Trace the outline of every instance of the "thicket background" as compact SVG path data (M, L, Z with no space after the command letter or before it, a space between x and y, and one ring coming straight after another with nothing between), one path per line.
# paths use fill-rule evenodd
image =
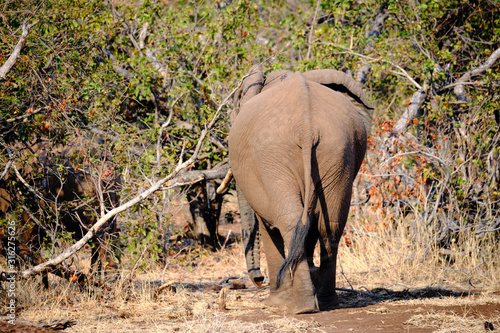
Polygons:
M412 1L100 1L7 1L0 4L0 65L4 64L21 37L24 25L30 27L15 65L0 82L0 129L2 140L0 169L4 170L9 160L6 147L14 148L20 140L31 142L43 137L58 145L75 136L98 137L107 150L112 151L115 164L122 176L121 202L125 202L174 168L181 158L185 160L192 154L200 134L219 106L253 65L262 63L265 70L286 69L297 71L330 68L348 72L364 84L368 98L376 108L367 157L355 185L352 214L345 235L346 258L355 252L360 265L376 266L374 257L383 265L382 274L399 263L409 261L460 272L463 279L478 284L497 284L500 228L499 153L498 149L500 114L498 50L500 46L500 5L495 1L460 1L432 0ZM169 201L177 192L159 191L121 216L121 255L161 259L170 249L164 241L177 231L172 229ZM225 108L204 144L199 160L191 169L209 170L225 160L230 105ZM10 169L12 182L26 192ZM376 252L368 265L365 257L371 250ZM466 76L473 69L480 69L475 75Z

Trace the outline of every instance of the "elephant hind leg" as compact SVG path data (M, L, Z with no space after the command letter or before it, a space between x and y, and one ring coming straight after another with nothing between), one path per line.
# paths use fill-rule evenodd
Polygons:
M339 303L335 288L336 288L336 259L338 242L334 246L328 245L331 249L327 249L322 241L321 250L321 262L318 273L317 295L319 306L322 311L332 309L338 306Z
M318 228L320 235L321 257L321 261L319 269L319 283L317 291L319 304L321 310L327 310L338 306L339 302L335 289L336 285L336 267L338 248L341 236L343 232L346 223L350 205L350 188L340 199L334 200L327 198L327 201L331 204L327 207L323 207Z
M307 259L306 255L306 251L303 251L292 274L292 270L287 270L283 275L283 280L279 288L277 285L277 278L278 270L285 259L285 244L289 248L291 240L291 234L285 240L279 230L270 226L260 220L262 236L268 267L270 283L270 295L266 301L266 305L271 306L288 306L289 313L306 313L317 312L319 308L317 300L315 296L315 289L312 283Z
M264 250L266 255L266 259L268 268L269 280L270 288L271 292L277 291L276 276L277 278L278 268L281 264L285 258L285 246L282 235L278 229L273 227L269 225L259 217L257 217L260 226L261 236L263 243ZM289 278L284 284L290 283Z

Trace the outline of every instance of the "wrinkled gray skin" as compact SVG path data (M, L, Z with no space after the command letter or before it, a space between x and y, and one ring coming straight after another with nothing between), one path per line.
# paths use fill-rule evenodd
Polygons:
M344 73L332 70L320 70L303 73L282 71L269 74L265 80L259 69L253 69L256 73L246 78L235 100L229 142L230 163L240 195L240 207L242 199L254 210L259 226L267 259L270 283L270 294L267 305L287 305L291 313L315 312L336 306L338 302L335 290L336 259L339 242L348 216L353 182L365 155L367 136L370 130L373 109L358 84ZM245 246L249 270L258 268L255 244L249 239ZM313 265L313 251L318 242L321 250L321 262L319 268ZM242 218L242 223L252 224L252 218Z

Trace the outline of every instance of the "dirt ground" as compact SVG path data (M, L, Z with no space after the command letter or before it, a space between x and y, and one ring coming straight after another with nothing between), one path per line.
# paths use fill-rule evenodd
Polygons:
M372 298L364 296L353 296L348 293L340 293L341 308L330 311L312 314L285 316L308 322L311 330L330 332L432 332L440 331L453 332L472 332L477 328L481 329L481 323L489 330L500 331L500 302L477 302L479 295L469 295L443 290L415 290L411 292L394 293L388 290L379 289L379 297ZM239 319L251 321L265 318L269 319L280 315L277 313L272 315L259 313L245 316L240 316ZM460 327L455 326L458 317L462 322ZM448 329L447 324L455 324ZM445 321L452 318L449 322Z
M269 290L252 288L233 290L226 290L226 304L224 308L220 307L221 291L218 284L196 285L190 284L179 285L175 294L171 291L149 304L130 302L117 306L107 303L96 305L102 309L99 313L77 306L64 313L65 316L76 317L77 324L65 331L70 332L262 332L468 332L500 332L500 294L461 293L440 289L425 289L397 292L385 289L372 290L372 296L348 292L340 292L340 308L330 311L311 314L293 315L286 314L283 308L267 308L262 304ZM21 321L15 326L0 321L0 332L46 332L51 330L30 326ZM176 295L181 301L174 302Z

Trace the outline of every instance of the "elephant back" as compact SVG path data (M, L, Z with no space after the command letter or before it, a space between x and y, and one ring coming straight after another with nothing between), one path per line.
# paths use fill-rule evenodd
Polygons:
M264 87L263 86L262 92L263 92L273 87L277 84L289 78L293 75L293 71L283 70L279 70L281 71L277 71L269 73L266 77Z
M343 94L351 100L362 120L368 136L371 130L371 125L374 109L366 97L361 85L348 75L341 71L329 69L323 69L319 70L313 70L302 73L307 80L318 83Z

